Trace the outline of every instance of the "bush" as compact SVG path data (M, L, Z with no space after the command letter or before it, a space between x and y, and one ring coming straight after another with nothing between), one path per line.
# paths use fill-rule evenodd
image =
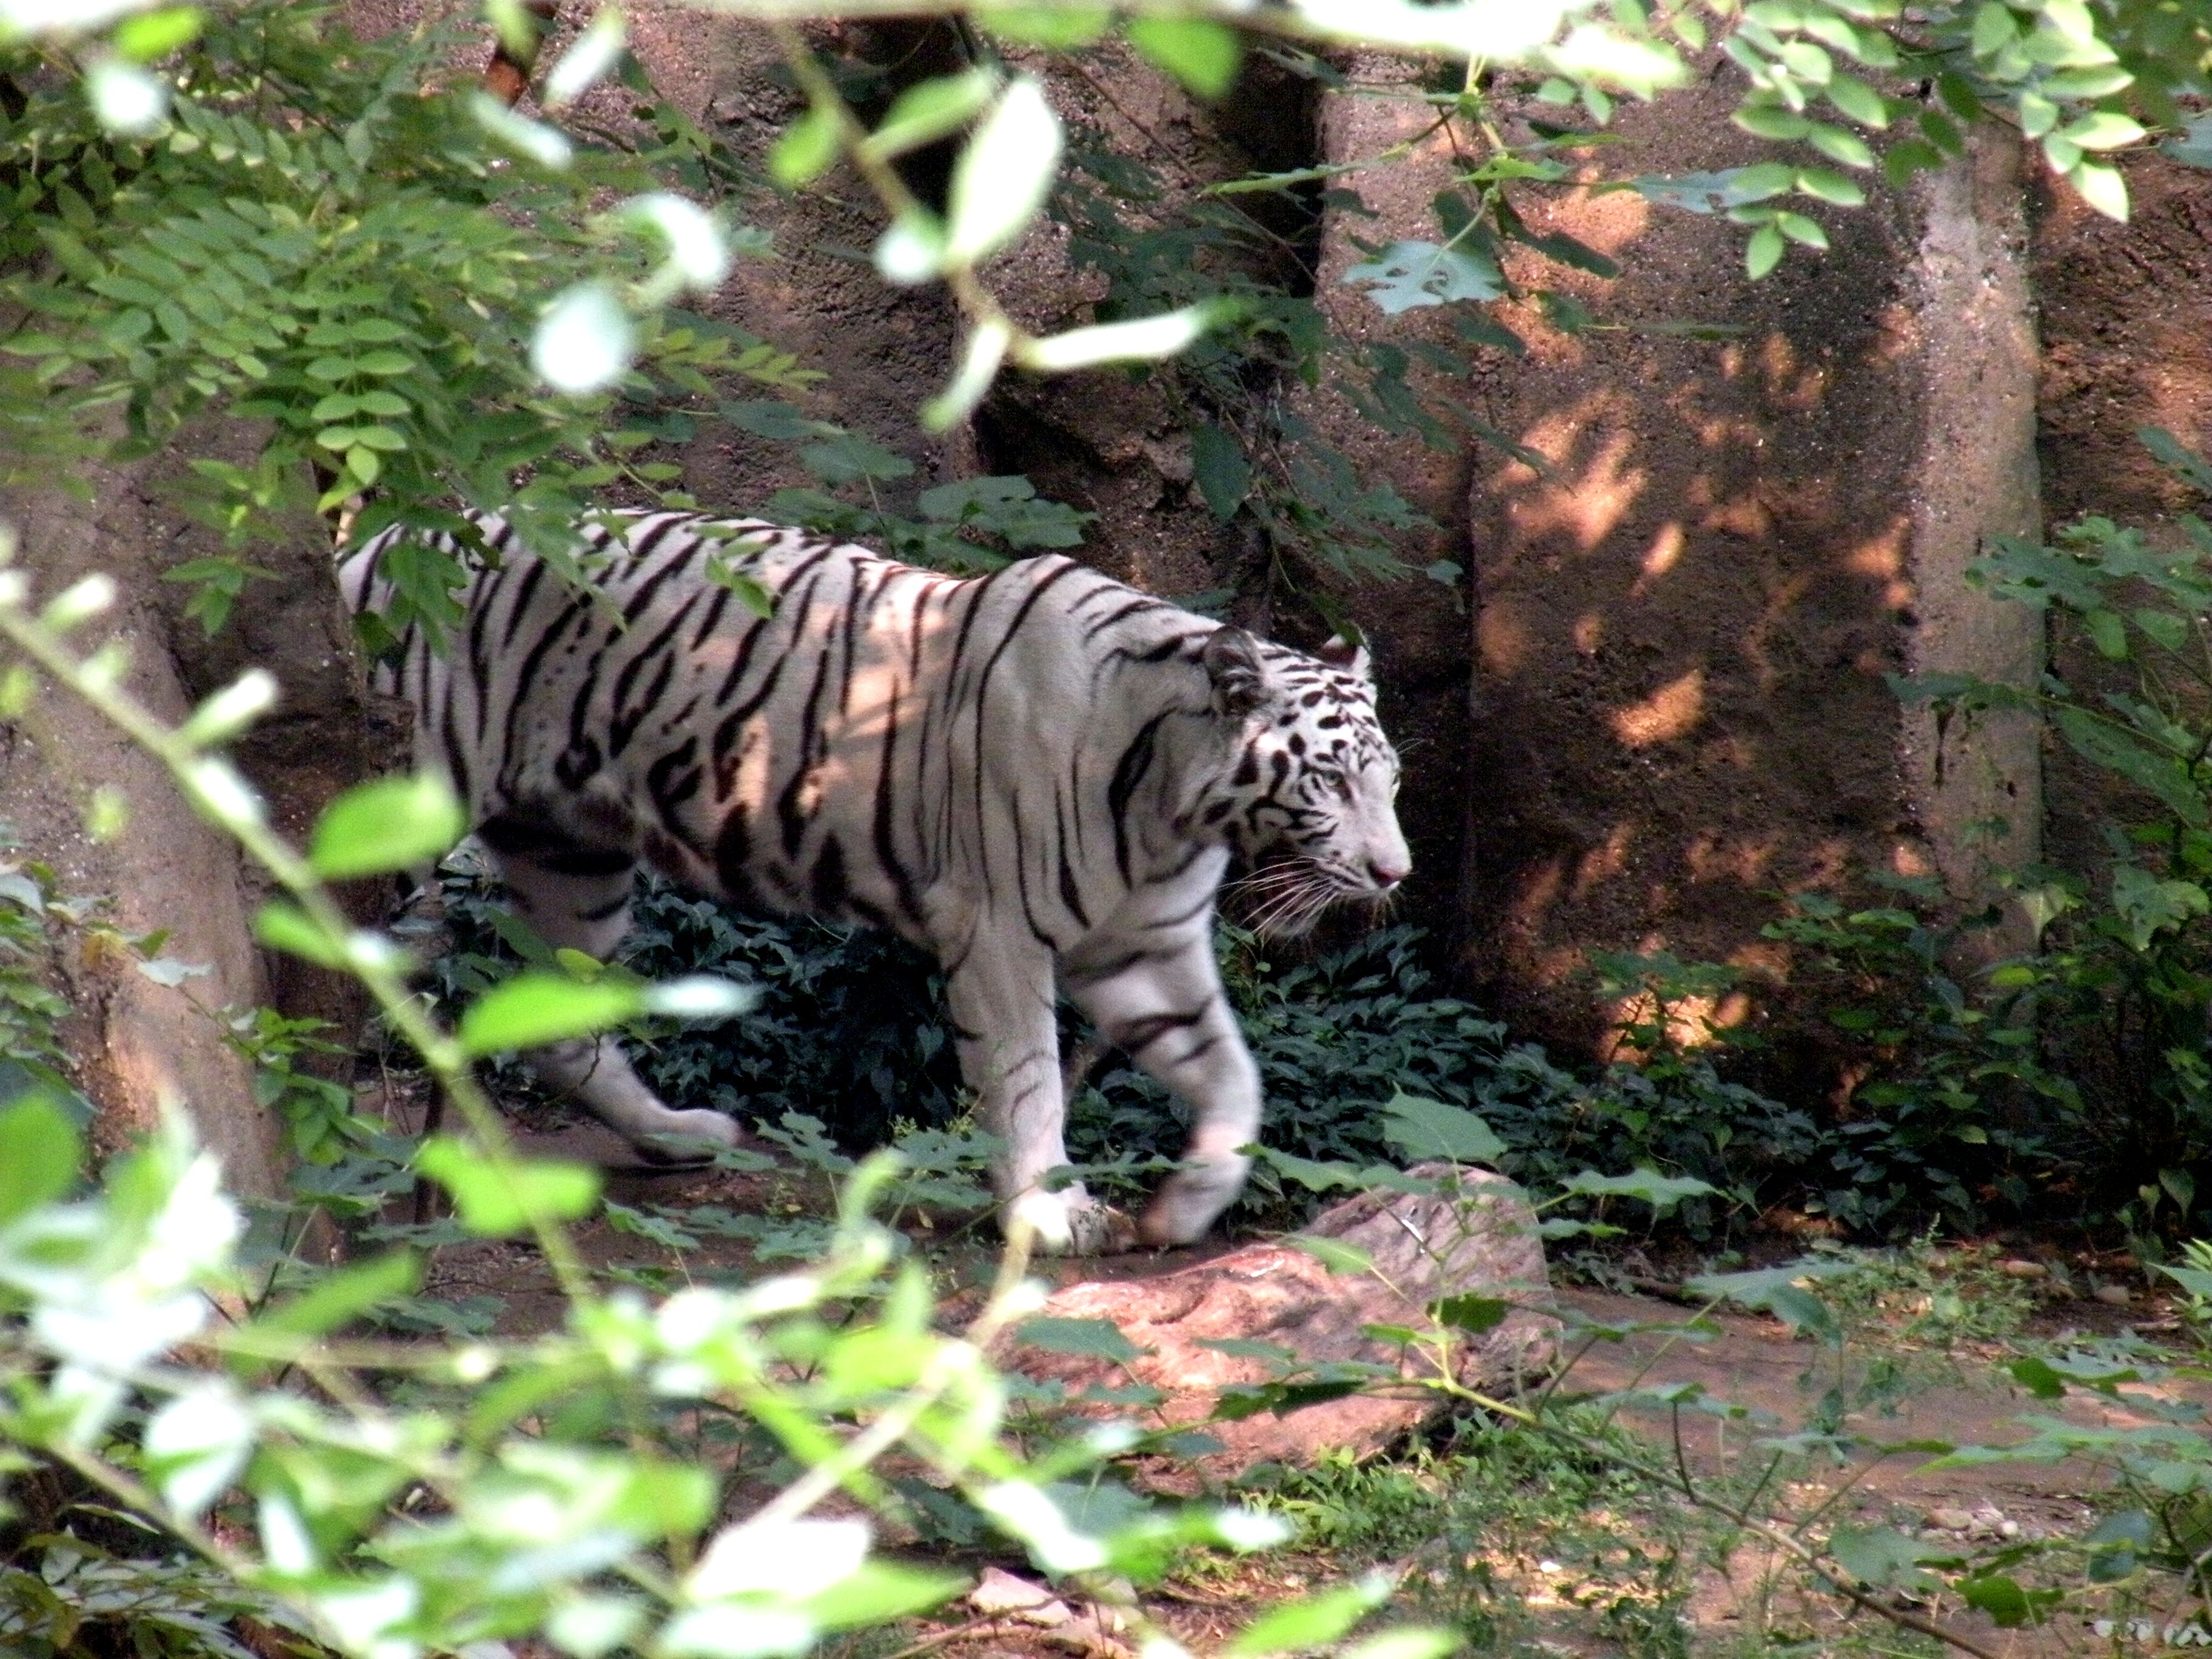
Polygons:
M1711 1060L1675 1055L1643 1069L1620 1064L1577 1075L1462 1000L1434 994L1419 928L1401 924L1300 960L1225 925L1218 939L1225 982L1263 1079L1267 1146L1301 1158L1366 1164L1392 1158L1380 1108L1401 1092L1477 1111L1510 1149L1503 1166L1520 1181L1547 1188L1583 1169L1622 1175L1641 1166L1701 1178L1741 1206L1770 1201L1819 1149L1810 1119L1721 1075ZM668 1099L773 1125L793 1111L819 1119L848 1147L879 1144L900 1124L945 1127L963 1121L966 1102L942 1005L942 978L924 954L882 933L747 915L652 880L641 885L623 963L652 979L714 973L754 983L763 994L756 1012L726 1024L650 1031L636 1047L640 1072ZM1180 1154L1185 1127L1181 1105L1150 1077L1114 1054L1074 1094L1067 1127L1071 1154L1103 1187L1136 1189ZM499 909L495 886L465 860L450 866L443 893L456 947L439 970L446 996L478 990L514 958L514 923ZM1292 1225L1303 1213L1304 1195L1283 1191L1263 1166L1235 1213L1247 1222ZM1696 1200L1681 1212L1693 1234L1708 1237L1721 1223L1712 1200ZM1063 1013L1063 1041L1071 1049L1091 1035L1077 1015ZM510 1066L503 1085L528 1093L525 1074Z

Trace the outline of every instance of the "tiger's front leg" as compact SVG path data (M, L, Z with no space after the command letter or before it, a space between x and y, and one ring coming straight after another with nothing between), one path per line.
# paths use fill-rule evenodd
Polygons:
M1097 1254L1115 1244L1117 1217L1076 1182L1048 1193L1041 1183L1048 1171L1068 1162L1064 1139L1065 1102L1060 1073L1052 961L1042 950L1006 945L981 927L947 975L947 1006L956 1033L963 1079L976 1096L981 1123L1002 1143L992 1167L994 1190L1006 1206L1005 1224L1024 1219L1036 1230L1040 1248L1054 1253Z
M1190 1106L1193 1123L1181 1167L1164 1182L1136 1225L1141 1241L1157 1246L1194 1243L1240 1194L1252 1160L1241 1150L1256 1139L1261 1122L1262 1096L1259 1075L1220 984L1212 944L1211 903L1199 910L1087 939L1062 967L1062 981L1069 995L1103 1036Z

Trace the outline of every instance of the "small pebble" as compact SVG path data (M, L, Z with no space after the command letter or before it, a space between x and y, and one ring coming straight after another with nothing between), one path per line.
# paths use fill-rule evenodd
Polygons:
M2094 1298L2109 1305L2125 1307L2132 1301L2132 1291L2126 1285L2108 1284L2097 1286L2093 1292Z
M1966 1511L1954 1508L1937 1508L1929 1513L1926 1518L1929 1526L1947 1531L1961 1532L1972 1525L1973 1517Z
M994 1614L1026 1611L1056 1604L1056 1599L1045 1589L994 1566L986 1568L977 1583L965 1599L979 1613ZM1060 1613L1063 1619L1068 1615L1063 1606Z

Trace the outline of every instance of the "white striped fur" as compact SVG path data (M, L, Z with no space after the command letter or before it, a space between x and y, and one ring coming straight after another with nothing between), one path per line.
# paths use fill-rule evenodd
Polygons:
M963 580L757 521L661 513L598 515L579 534L603 598L568 587L493 516L476 520L500 560L464 590L465 620L443 656L413 627L384 676L416 709L420 761L450 772L527 922L550 943L608 957L623 937L635 863L739 904L886 926L933 952L944 966L963 1073L1003 1146L994 1183L1054 1248L1097 1250L1109 1237L1109 1215L1074 1185L1048 1194L1041 1180L1065 1159L1054 986L1118 1046L1190 1104L1188 1150L1138 1224L1150 1243L1194 1241L1237 1194L1261 1119L1259 1078L1218 984L1211 937L1215 895L1233 853L1251 863L1264 923L1295 932L1334 898L1379 896L1404 878L1410 859L1393 810L1399 763L1376 723L1364 650L1302 654L1152 599L1062 556L1038 557ZM538 1073L641 1146L659 1134L734 1139L721 1114L664 1106L609 1041L561 1043L529 1056ZM356 610L386 603L378 565L400 532L385 532L343 559L341 580ZM761 582L775 600L765 621L708 571L716 559Z

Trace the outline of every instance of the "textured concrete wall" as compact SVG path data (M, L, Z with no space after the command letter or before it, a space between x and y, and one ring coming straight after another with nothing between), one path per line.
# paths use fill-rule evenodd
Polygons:
M2212 452L2212 173L2143 154L2124 161L2134 208L2124 226L2094 214L2069 193L2042 186L2035 204L2033 271L2045 347L2040 380L2039 440L2048 513L2053 524L2094 512L2158 534L2174 512L2204 509L2152 459L2135 434L2144 426L2163 427L2198 453ZM2102 826L2115 804L2115 780L2077 757L2063 742L2046 744L2048 836L2053 860L2072 868L2095 869L2106 858ZM2058 626L2051 642L2053 666L2076 685L2128 684L2073 628Z
M1531 351L1478 369L1465 392L1503 430L1546 459L1541 471L1489 448L1474 452L1464 561L1474 575L1473 708L1468 756L1467 977L1527 1029L1595 1042L1606 1022L1586 971L1592 951L1663 949L1753 969L1776 988L1722 1014L1787 1006L1788 953L1759 935L1783 889L1846 884L1868 868L1944 875L1963 888L1984 860L2032 856L2039 815L2035 748L2018 729L1951 730L1939 777L1929 726L1902 715L1884 675L1940 667L2019 675L2039 660L2033 619L1979 600L1960 578L1981 535L2033 527L2033 360L2015 161L1992 149L1903 196L1821 216L1833 244L1754 285L1741 274L1740 232L1625 194L1568 194L1536 228L1564 229L1623 263L1627 274L1608 283L1525 256L1516 277L1573 294L1626 330L1563 335L1527 307L1515 320ZM1765 148L1726 125L1731 88L1715 82L1621 118L1607 172L1676 173L1760 159ZM1356 228L1369 238L1427 234L1424 191L1407 182L1404 208ZM1718 342L1636 330L1635 323L1721 322L1738 331Z

